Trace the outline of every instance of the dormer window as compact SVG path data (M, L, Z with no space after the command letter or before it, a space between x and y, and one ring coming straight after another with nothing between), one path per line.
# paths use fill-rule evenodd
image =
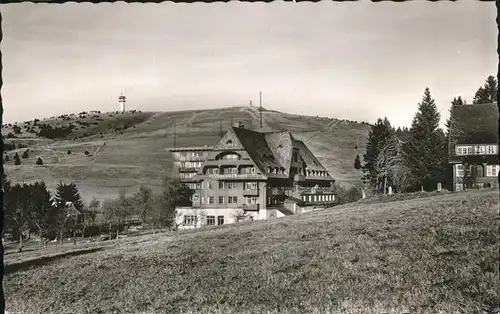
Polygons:
M226 142L227 145L232 145L233 143L233 141L231 140L229 140L227 141Z

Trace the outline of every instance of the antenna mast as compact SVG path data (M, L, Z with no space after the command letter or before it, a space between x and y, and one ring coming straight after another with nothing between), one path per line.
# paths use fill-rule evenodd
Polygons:
M176 148L176 126L174 121L173 138L174 136L174 148Z
M260 106L260 127L262 133L262 94L263 93L259 92Z

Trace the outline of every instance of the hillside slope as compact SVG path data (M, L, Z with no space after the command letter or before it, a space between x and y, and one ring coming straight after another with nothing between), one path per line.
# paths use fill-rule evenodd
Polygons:
M275 313L473 313L492 313L499 303L498 190L489 189L384 203L363 204L355 203L300 215L197 230L178 236L158 235L117 241L114 247L86 255L65 258L36 267L18 269L5 275L5 288L8 311L26 313Z
M21 154L25 149L14 150L7 152L11 160L5 164L7 173L15 183L43 178L51 189L60 181L75 181L85 199L115 197L119 188L124 187L131 194L142 184L150 185L154 190L159 190L162 178L171 173L171 154L164 149L174 145L173 133L175 127L177 147L186 146L211 145L216 143L220 137L222 124L222 132L226 131L232 123L240 121L248 128L259 129L259 113L255 108L245 107L234 107L221 109L154 113L98 114L88 114L83 121L84 128L80 125L68 135L69 139L59 140L42 139L34 133L24 132L17 138L6 141L24 141L30 148L30 157L22 160L21 166L14 166L12 157L17 150ZM289 130L299 139L304 141L319 158L340 184L358 183L362 173L353 169L353 161L356 154L363 155L366 138L369 130L368 124L325 118L293 115L274 111L263 111L263 130L268 131ZM37 124L63 125L68 123L67 117L41 121ZM33 166L40 155L45 164L40 167ZM2 134L11 133L13 127L5 127ZM128 128L120 129L124 124L128 124Z

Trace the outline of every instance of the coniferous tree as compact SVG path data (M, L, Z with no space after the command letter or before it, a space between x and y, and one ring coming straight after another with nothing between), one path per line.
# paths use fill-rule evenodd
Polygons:
M418 106L418 110L414 117L410 130L410 137L405 148L409 158L409 163L412 168L412 172L416 180L415 191L421 186L426 190L435 190L437 182L442 182L444 174L442 163L445 152L445 133L439 128L440 116L435 101L431 96L430 89L426 87L422 101Z
M6 155L5 158L5 162L11 161L10 160L10 159L9 155Z
M83 202L80 195L77 187L75 183L65 184L60 182L56 188L55 201L60 205L64 205L68 202L71 202L78 211L83 212L84 206Z
M23 160L24 159L29 158L28 151L24 151L22 155Z
M493 76L490 75L486 80L485 84L476 91L473 101L473 104L483 104L492 103L497 101L498 90L498 86L497 79Z
M358 170L361 169L362 166L361 165L360 156L358 155L360 154L356 155L354 162L354 168Z
M52 197L50 191L48 190L44 181L39 182L35 182L31 187L31 191L29 201L30 205L29 218L28 217L31 227L37 231L40 238L40 242L42 245L42 238L46 236L49 231L51 223L50 218L50 213L52 205Z
M43 161L39 156L36 162L36 165L43 165Z
M21 165L21 161L17 152L14 157L14 164L18 166Z

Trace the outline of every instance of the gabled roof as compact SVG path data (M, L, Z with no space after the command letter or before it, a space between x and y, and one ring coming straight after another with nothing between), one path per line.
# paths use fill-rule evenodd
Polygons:
M326 169L316 157L302 141L294 139L293 142L294 147L299 149L302 158L306 164L309 170L313 170L326 171Z
M452 107L450 119L450 142L458 144L475 144L498 143L498 129L499 109L497 104L473 104L471 105L457 105Z
M456 144L498 144L498 134L499 130L498 126L499 112L498 104L495 103L491 104L456 105L452 107L450 118L449 155L454 157L454 148Z
M268 175L269 167L278 168L283 168L289 173L291 164L293 148L299 149L299 153L306 164L308 169L313 170L327 171L326 169L303 142L295 139L290 132L267 132L263 133L242 128L236 127L232 127L222 139L230 139L233 133L236 137L238 142L237 147L241 143L241 148L246 150L250 157L255 163L262 173ZM221 141L215 148L221 145Z
M265 137L265 133L257 132L242 128L233 127L232 129L235 134L242 145L246 150L250 156L262 173L268 173L268 167L277 167L279 168L284 167L275 157L267 142Z

